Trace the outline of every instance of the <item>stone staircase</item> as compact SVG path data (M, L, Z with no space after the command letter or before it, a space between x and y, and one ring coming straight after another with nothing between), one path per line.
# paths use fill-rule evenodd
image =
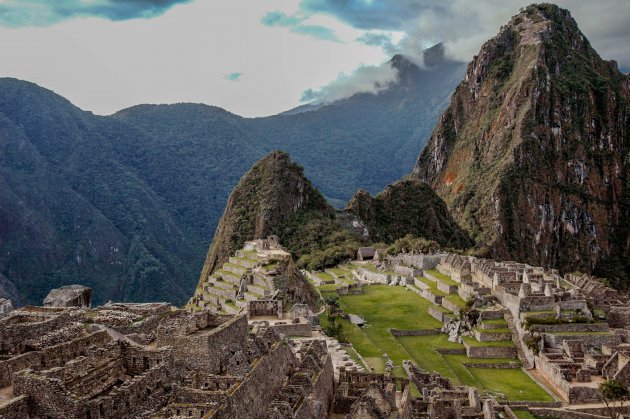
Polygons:
M265 268L269 266L267 260L258 258L256 252L240 250L220 268L211 274L189 302L190 308L204 308L222 314L237 314L243 310L247 310L248 302L260 299L270 298L275 291L272 278L266 274Z

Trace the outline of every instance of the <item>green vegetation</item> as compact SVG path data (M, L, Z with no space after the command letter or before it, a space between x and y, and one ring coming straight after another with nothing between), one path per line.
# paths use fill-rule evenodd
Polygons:
M434 277L438 279L439 279L446 284L451 285L457 286L459 284L458 283L452 280L450 276L443 274L437 270L433 269L425 271Z
M456 305L461 309L464 309L466 306L466 301L463 300L459 295L453 294L449 294L444 297L444 299L445 299L452 303Z
M330 274L323 272L319 272L314 274L322 280L329 281L333 281L334 279Z
M501 318L500 319L484 320L482 322L483 324L492 325L506 325L507 327L507 322L505 319Z
M374 241L394 243L403 236L406 243L400 243L399 247L410 247L420 243L424 246L436 247L425 240L420 242L418 238L423 238L433 240L443 247L460 248L466 248L472 244L466 233L455 223L445 204L428 184L411 178L406 178L386 187L384 191L373 197L365 191L358 191L348 204L347 210L364 222L370 232L370 238Z
M480 342L473 338L468 336L464 336L463 339L467 344L473 347L513 347L516 345L510 340L502 341L498 341Z
M427 240L423 238L419 238L415 237L408 233L405 237L396 240L392 245L387 247L387 254L396 255L394 254L415 252L420 253L435 253L439 248L439 244L433 240Z
M599 388L602 394L606 408L611 419L615 419L619 417L620 413L623 413L623 406L628 399L630 395L628 388L621 382L615 379L611 379L599 384Z
M427 285L431 293L436 296L441 296L443 297L447 295L446 293L438 289L436 283L424 277L420 276L419 275L416 279Z

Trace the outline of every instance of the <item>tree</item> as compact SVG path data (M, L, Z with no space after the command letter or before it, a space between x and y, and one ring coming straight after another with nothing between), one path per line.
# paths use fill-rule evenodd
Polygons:
M327 312L327 323L323 331L327 336L333 337L342 343L345 339L343 332L343 324L337 321L340 316L340 312L339 303L337 298L333 296L330 296L325 299L325 301Z
M617 419L620 414L622 414L623 404L628 400L629 392L627 387L619 381L615 379L610 379L599 385L599 389L603 397L606 408L611 418L612 419Z
M338 298L333 296L327 296L325 300L326 307L329 318L331 316L335 316L338 314L339 310L339 305Z

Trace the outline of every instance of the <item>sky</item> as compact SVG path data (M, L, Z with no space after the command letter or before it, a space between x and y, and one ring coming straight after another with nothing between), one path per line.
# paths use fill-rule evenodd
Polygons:
M0 0L0 76L32 81L67 98L82 109L106 115L136 104L193 102L219 106L237 114L250 117L272 115L310 101L327 102L347 97L358 92L377 92L396 82L397 73L385 64L395 53L402 53L422 66L420 50L443 41L451 58L468 62L485 41L497 33L501 25L528 3L514 0ZM570 10L582 30L603 58L616 60L626 72L630 67L630 0L559 0L558 4Z

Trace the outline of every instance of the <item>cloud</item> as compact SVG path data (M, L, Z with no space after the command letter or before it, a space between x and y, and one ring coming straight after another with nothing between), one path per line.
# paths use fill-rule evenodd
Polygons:
M483 42L496 34L500 26L504 24L526 4L519 0L401 0L302 0L299 7L302 13L330 15L354 27L368 31L367 35L357 41L371 45L379 45L389 55L394 50L410 57L427 46L443 41L451 58L468 62L478 51ZM627 23L630 19L630 1L614 0L602 0L595 2L576 0L557 0L558 5L568 9L597 51L606 59L618 60L622 68L630 68L630 34ZM374 30L379 31L402 31L407 35L399 43L390 43L382 36L368 35Z
M241 77L244 74L240 72L232 72L234 73L227 74L224 78L230 81L234 81L236 82L240 81Z
M370 46L377 46L382 48L386 54L391 55L395 55L398 51L398 47L393 41L391 35L387 34L370 32L366 32L366 33L356 39L356 41L364 44Z
M192 0L93 0L89 1L81 0L6 0L0 2L0 25L8 27L27 27L31 26L42 27L50 26L71 19L81 17L96 17L116 21L140 18L148 19L161 15L174 5L187 3Z
M379 66L360 66L352 72L348 74L344 73L340 73L336 79L330 83L317 89L309 89L303 92L300 101L314 103L331 103L335 101L347 98L359 93L366 93L377 94L385 90L391 85L398 82L398 70L394 68L387 62Z
M261 23L270 27L285 27L289 28L291 32L304 35L310 36L317 39L338 42L340 41L333 30L324 26L305 24L303 23L309 19L309 16L288 15L282 12L276 11L267 12L262 18Z

